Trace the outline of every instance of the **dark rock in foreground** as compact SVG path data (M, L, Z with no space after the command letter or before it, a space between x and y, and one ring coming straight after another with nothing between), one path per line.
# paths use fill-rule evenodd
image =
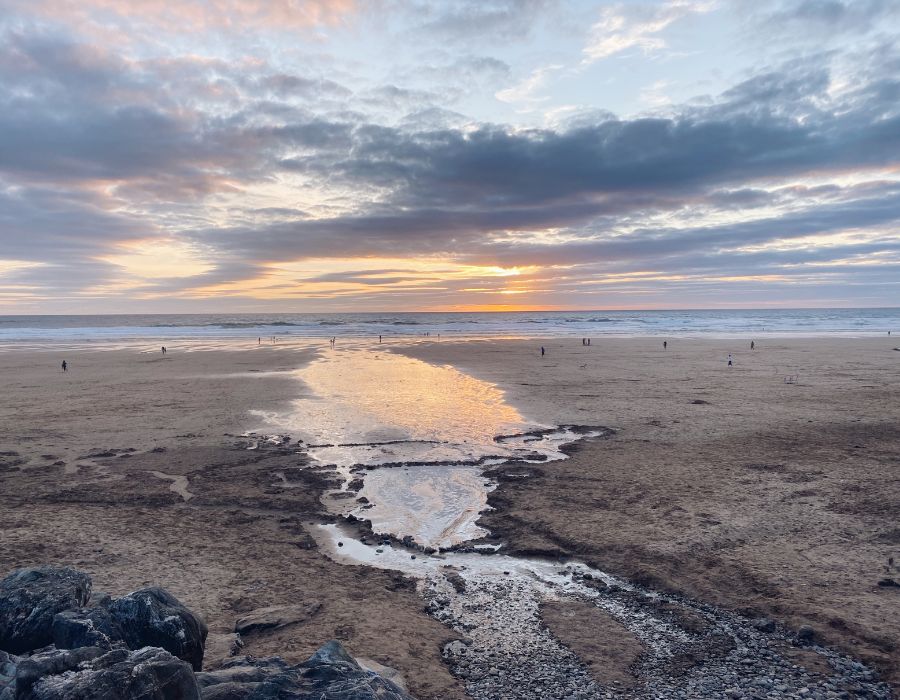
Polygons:
M106 651L93 646L74 650L50 650L42 652L20 662L16 682L16 700L110 700L115 697L130 700L200 700L200 690L190 665L162 649L149 647L134 651L123 649Z
M237 657L215 672L198 674L197 679L202 688L202 700L413 700L410 696L395 684L360 666L337 641L330 641L302 664L289 666L280 658L256 659L249 657Z
M95 607L87 607L60 612L53 618L52 631L53 644L60 649L75 649L88 646L96 646L109 650L124 638L124 633L120 626L110 613L107 600Z
M104 598L96 606L63 611L53 618L53 643L60 649L76 649L80 647L95 646L107 649L123 645L131 649L140 649L144 647L159 647L191 664L196 672L203 666L203 649L207 633L206 624L163 588L143 588L118 599Z
M0 582L0 700L202 700L414 700L396 684L361 666L336 640L326 644L304 663L292 666L277 657L265 659L236 657L215 673L193 673L201 669L207 633L206 624L161 587L145 588L117 599L101 596L91 597L91 580L86 574L67 568L44 567L17 570ZM244 621L248 630L277 628L310 617L318 611L319 603L263 609Z
M0 582L0 650L17 654L47 646L52 642L52 622L57 613L85 605L91 596L91 581L88 575L70 568L38 567L15 570Z
M196 671L201 670L205 643L208 632L206 624L164 589L155 586L136 591L114 601L108 606L111 617L121 628L125 642L132 650L147 646L157 646L190 663Z
M10 700L14 699L15 679L18 659L0 650L0 700Z
M192 664L194 670L201 670L207 630L205 623L163 588L152 587L139 590L117 599L105 599L95 606L61 612L53 618L52 641L59 648L71 649L86 646L97 646L109 649L121 643L133 650L149 647L159 647Z

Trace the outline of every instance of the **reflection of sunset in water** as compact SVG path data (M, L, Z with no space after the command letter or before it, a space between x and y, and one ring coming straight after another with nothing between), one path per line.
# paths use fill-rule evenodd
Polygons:
M308 444L308 454L320 464L335 465L348 483L353 476L363 476L363 485L358 494L369 500L364 506L340 497L329 504L337 513L352 513L371 522L375 532L411 537L422 546L447 547L487 534L476 523L479 513L487 507L487 495L493 486L482 474L482 460L497 464L511 458L545 460L563 458L558 447L579 437L565 430L498 441L496 436L517 434L540 427L527 422L515 408L505 403L503 392L494 385L469 376L449 366L437 366L393 353L349 347L326 351L323 357L295 374L311 391L293 402L288 412L263 414L266 429L302 438ZM373 470L359 470L359 466L392 465Z
M337 349L334 354L312 364L299 374L315 395L327 400L327 407L304 399L295 403L298 420L296 427L314 433L310 438L319 443L367 442L389 440L436 440L447 443L491 446L496 435L521 430L526 422L518 411L504 402L503 392L493 385L466 375L451 367L439 367L395 354Z

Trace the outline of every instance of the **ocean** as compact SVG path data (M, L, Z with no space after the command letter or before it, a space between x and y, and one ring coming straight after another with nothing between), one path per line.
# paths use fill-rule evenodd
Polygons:
M143 342L159 344L193 340L232 340L274 336L299 338L356 337L414 338L424 336L448 338L501 337L705 336L709 337L848 336L860 337L900 332L900 308L834 309L694 310L647 311L566 311L469 313L465 312L339 313L96 315L22 315L0 316L0 344Z

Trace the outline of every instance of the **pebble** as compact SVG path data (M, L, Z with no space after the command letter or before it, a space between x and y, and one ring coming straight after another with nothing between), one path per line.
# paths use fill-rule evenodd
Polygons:
M597 574L542 580L504 572L501 579L464 570L465 587L459 591L443 575L427 578L424 591L428 613L466 637L444 646L443 654L453 673L464 681L467 693L475 700L555 700L563 698L586 700L609 698L628 700L708 700L725 697L735 700L835 700L839 698L864 698L886 700L892 697L887 685L875 682L872 672L859 662L813 644L805 644L809 650L822 656L834 669L833 677L813 676L803 668L777 653L774 641L791 642L797 639L780 632L771 620L752 620L703 604L671 596L648 593L625 582L598 588L595 581L604 579ZM644 643L646 650L636 667L637 681L633 686L599 684L576 655L559 643L542 624L539 604L548 597L577 599L592 603L615 617ZM702 632L677 626L678 617L657 606L658 602L702 618L706 624ZM674 655L700 658L704 661L673 677L671 661Z

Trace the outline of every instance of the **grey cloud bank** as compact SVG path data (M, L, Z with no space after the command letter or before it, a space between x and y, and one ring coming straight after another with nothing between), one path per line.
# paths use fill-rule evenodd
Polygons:
M552 33L580 18L625 11L616 5L580 3L461 3L444 12L444 4L388 3L388 16L376 19L348 3L343 11L299 18L288 29L259 21L246 37L220 27L207 28L187 52L183 33L159 28L150 36L137 16L124 21L87 2L76 13L66 2L55 18L44 3L11 4L0 23L0 304L5 312L63 311L82 300L98 311L134 298L199 311L215 296L293 304L298 309L387 303L366 290L394 291L393 308L429 308L439 302L431 287L444 285L460 308L500 304L504 285L491 278L493 267L517 271L512 290L528 305L580 307L643 305L663 296L697 307L705 294L746 304L748 292L763 303L844 299L844 304L896 305L900 276L900 52L896 47L898 16L890 3L769 3L740 18L713 5L696 14L676 12L665 33L691 21L718 22L722 31L755 31L753 27L841 23L842 48L782 39L778 59L739 67L727 88L663 108L618 116L596 86L601 75L658 70L681 59L656 46L583 64L580 50ZM547 96L545 111L516 114L479 84L480 75L512 84L526 52L547 54L568 81L583 81L577 105L571 93ZM470 269L467 282L439 274L417 276L382 262L386 259L445 260ZM406 40L394 56L368 55L352 41L371 30ZM312 260L323 269L301 279L281 269ZM553 117L560 109L583 115L563 126ZM159 269L158 250L169 251L172 270Z

